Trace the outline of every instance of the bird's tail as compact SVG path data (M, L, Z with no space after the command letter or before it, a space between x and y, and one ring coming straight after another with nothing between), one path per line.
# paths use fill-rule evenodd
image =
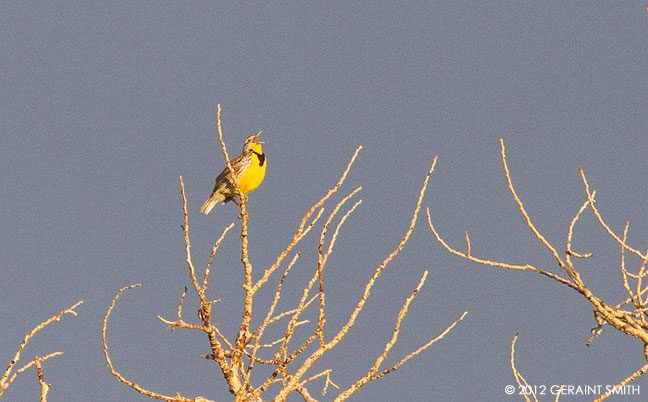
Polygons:
M210 212L214 207L217 203L223 201L225 197L221 194L215 191L205 202L202 206L201 208L201 212L206 215L210 213Z

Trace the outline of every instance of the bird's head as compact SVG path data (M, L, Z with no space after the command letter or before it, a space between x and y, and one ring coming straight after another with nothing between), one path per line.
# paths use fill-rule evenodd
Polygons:
M259 137L262 131L262 130L260 131L254 135L249 136L245 141L243 151L244 153L250 151L254 151L258 153L262 153L262 146L263 142L259 141Z

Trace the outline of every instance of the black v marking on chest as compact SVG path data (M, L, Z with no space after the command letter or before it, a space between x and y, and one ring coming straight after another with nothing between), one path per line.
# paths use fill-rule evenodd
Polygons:
M260 166L263 166L265 162L265 154L263 153L259 153L255 151L252 152L259 158Z

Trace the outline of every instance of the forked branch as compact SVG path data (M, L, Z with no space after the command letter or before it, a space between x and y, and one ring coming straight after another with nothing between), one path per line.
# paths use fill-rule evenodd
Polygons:
M119 381L135 390L141 394L145 395L153 399L175 402L214 402L202 397L190 398L183 397L179 393L174 396L166 395L157 393L144 388L138 384L125 378L124 376L115 369L109 354L106 334L107 332L107 328L108 320L118 300L125 291L133 288L141 286L141 284L136 284L124 287L123 286L114 298L103 319L102 334L102 340L105 358L108 366L111 372Z
M582 167L578 168L585 187L586 200L580 207L568 226L565 253L561 256L557 248L545 238L536 227L514 187L506 157L506 150L503 140L500 140L502 162L509 189L528 227L544 247L551 253L558 264L568 275L568 280L558 275L530 264L514 264L475 257L470 251L470 241L466 231L466 252L462 252L450 246L440 235L432 222L429 209L427 211L429 227L440 244L451 253L477 263L506 269L521 270L530 270L548 277L579 292L594 306L594 312L597 325L593 331L593 338L599 334L603 324L607 323L619 331L641 340L648 351L648 327L646 300L643 296L647 291L648 287L642 285L642 280L646 273L646 266L648 262L648 252L643 253L627 244L628 223L626 225L622 236L617 235L605 221L595 204L595 191L591 190ZM592 257L593 253L579 253L572 250L572 241L576 225L586 208L591 209L605 232L621 246L621 271L624 288L629 296L627 300L619 304L605 302L594 294L583 281L574 264L574 258L583 259ZM641 265L635 274L627 269L625 250L641 258ZM624 385L648 371L648 366L644 366L618 384ZM523 378L517 375L513 362L513 348L512 351L512 364L515 376L520 386L524 385ZM597 401L607 398L610 394L603 394ZM633 310L623 310L630 303ZM592 338L586 343L589 347ZM648 352L644 355L648 360ZM512 345L514 349L515 337ZM630 283L634 280L635 284Z
M84 302L81 300L72 306L64 310L42 322L30 331L24 338L22 342L19 346L13 358L10 362L5 371L0 379L0 396L2 396L3 392L12 384L17 377L31 367L35 365L41 388L41 399L45 399L50 386L50 384L45 383L42 377L42 369L41 362L56 356L63 355L62 351L51 353L43 357L36 356L34 359L19 369L12 375L12 371L19 361L23 350L31 339L37 333L55 321L59 321L63 316L69 314L77 317L76 308Z

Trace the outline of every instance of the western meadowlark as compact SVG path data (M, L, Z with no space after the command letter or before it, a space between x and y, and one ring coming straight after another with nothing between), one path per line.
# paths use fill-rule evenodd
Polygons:
M263 142L259 142L260 130L257 134L249 136L245 141L242 153L231 161L232 168L238 180L241 194L246 194L256 189L263 181L267 164L267 161L262 149ZM232 176L227 166L218 176L212 194L202 206L201 212L208 215L215 205L219 202L223 204L233 200L240 195L236 190L234 185Z

